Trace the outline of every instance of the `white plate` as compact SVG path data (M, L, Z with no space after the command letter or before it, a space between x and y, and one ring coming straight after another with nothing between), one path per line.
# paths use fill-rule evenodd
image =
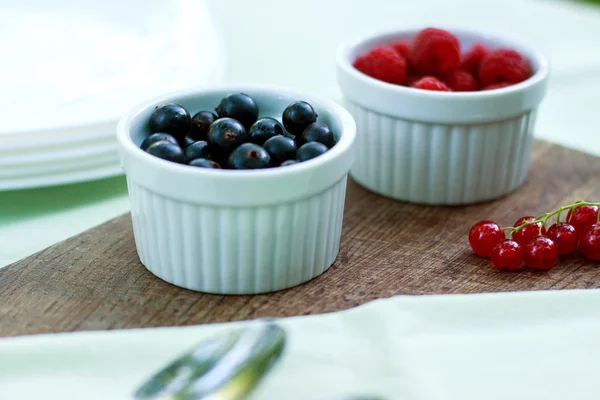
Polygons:
M479 295L399 297L376 302L346 312L281 320L290 338L282 359L249 400L320 400L343 394L375 394L389 400L533 400L598 400L597 372L600 368L600 290ZM136 386L164 363L204 338L237 325L203 325L205 326L38 336L0 340L0 386L3 399L117 400L127 399Z
M110 153L117 154L117 145L115 140L110 140L90 146L83 146L79 147L62 149L48 152L28 153L23 154L11 155L0 158L0 169L7 169L33 166L38 164L42 169L47 162L54 162L69 161L75 159L82 159L106 153Z
M50 170L43 174L42 173L33 175L19 176L8 178L0 178L0 191L25 189L39 187L44 187L83 182L112 177L123 173L121 168L111 156L111 161L107 163L102 161L97 164L91 165L87 165L87 169L81 169L59 168L57 172Z
M61 150L68 147L89 146L99 141L116 140L116 122L109 123L75 127L56 130L51 130L24 132L12 135L0 135L0 156L8 155L32 153L47 151Z
M112 145L110 150L87 155L79 157L75 157L46 162L39 164L21 165L17 167L0 167L0 180L13 180L22 178L39 177L49 175L54 175L60 173L69 173L78 171L83 172L99 165L118 165L118 154L113 150Z
M21 189L42 186L49 186L98 179L118 175L122 173L119 163L115 136L112 131L96 129L82 129L83 136L90 134L86 140L78 137L62 138L55 141L48 141L45 146L38 145L26 147L0 150L0 191L5 190Z
M223 54L222 43L214 28L203 2L195 0L129 0L125 2L116 0L97 1L89 0L26 0L22 1L0 0L0 52L5 55L0 66L0 108L3 114L0 135L94 124L115 121L134 104L163 93L203 84L219 78L223 71Z
M125 2L110 0L99 2L88 0L24 1L0 0L0 52L12 55L5 58L0 66L0 105L3 117L0 127L0 191L86 181L120 174L115 143L116 121L132 106L160 94L222 81L225 64L223 42L218 34L202 1L192 0L133 0Z

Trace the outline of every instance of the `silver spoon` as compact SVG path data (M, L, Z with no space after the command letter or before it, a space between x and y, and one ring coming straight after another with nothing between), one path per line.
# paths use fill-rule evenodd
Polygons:
M259 322L245 329L225 334L205 341L158 372L143 384L134 394L133 400L242 400L256 386L279 358L285 346L286 335L284 330L272 322Z

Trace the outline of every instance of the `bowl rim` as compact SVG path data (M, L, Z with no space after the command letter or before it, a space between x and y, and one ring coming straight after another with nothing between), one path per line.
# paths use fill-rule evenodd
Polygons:
M139 160L175 174L202 177L217 177L221 179L260 179L298 174L321 167L328 162L341 156L349 151L355 141L356 133L356 125L354 119L347 110L332 100L300 90L288 87L269 84L238 84L231 83L198 87L168 93L146 101L134 107L123 117L119 121L117 128L117 139L120 147L133 157ZM338 140L335 146L325 153L313 159L289 166L248 170L240 170L197 168L164 160L146 153L134 143L131 134L131 126L134 120L150 108L162 103L175 102L184 98L217 95L221 95L228 92L246 92L252 97L252 92L271 95L276 98L283 95L293 96L301 100L307 101L316 108L324 109L331 115L338 119L341 127Z
M516 49L528 59L534 62L539 66L533 75L524 81L507 87L493 90L483 90L467 92L449 92L422 90L385 82L371 77L361 72L354 67L350 55L354 50L367 42L374 42L404 34L414 34L431 26L419 25L400 28L389 28L376 30L357 35L339 44L336 53L336 59L339 67L352 78L362 82L399 95L408 96L455 100L459 98L466 100L488 98L523 91L544 81L549 76L550 68L548 60L540 51L527 44L507 36L483 30L456 27L449 25L435 25L436 28L446 30L458 36L463 35L473 35L482 37L482 41L491 40L503 43L503 47L510 47Z

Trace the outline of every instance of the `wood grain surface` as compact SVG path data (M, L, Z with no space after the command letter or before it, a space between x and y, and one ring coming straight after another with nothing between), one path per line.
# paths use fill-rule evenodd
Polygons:
M600 158L538 141L532 153L532 167L527 183L517 191L497 201L466 207L435 207L414 205L390 200L366 191L353 182L348 185L341 249L336 263L323 275L303 285L284 291L264 295L246 296L209 295L178 288L156 278L140 264L135 250L130 215L124 215L0 270L0 337L37 333L200 324L266 317L280 317L330 312L350 308L374 299L402 294L445 294L600 287L600 265L585 260L578 254L570 255L549 272L523 271L515 274L491 269L489 261L472 254L467 243L467 233L473 223L481 219L492 219L504 225L511 224L522 215L535 215L579 199L600 199Z

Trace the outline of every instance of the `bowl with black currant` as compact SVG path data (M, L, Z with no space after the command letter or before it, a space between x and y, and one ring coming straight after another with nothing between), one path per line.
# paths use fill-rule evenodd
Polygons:
M254 294L286 289L310 280L327 270L334 262L339 250L347 175L354 160L355 122L347 111L333 102L308 93L280 87L256 85L234 85L180 92L149 101L133 110L120 121L117 133L121 163L127 177L136 247L141 261L156 276L172 284L197 291L225 294Z

